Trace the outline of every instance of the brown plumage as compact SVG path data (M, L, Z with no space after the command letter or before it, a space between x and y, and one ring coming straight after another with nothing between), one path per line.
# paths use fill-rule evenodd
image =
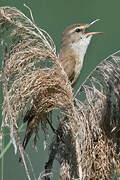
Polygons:
M71 81L71 85L73 86L77 79L81 71L83 64L85 54L88 46L90 42L93 35L100 34L100 32L86 32L86 29L97 21L98 20L96 20L89 24L76 24L72 25L65 29L65 30L63 33L62 39L60 52L59 56L59 60L60 60L63 67L68 76L69 80Z

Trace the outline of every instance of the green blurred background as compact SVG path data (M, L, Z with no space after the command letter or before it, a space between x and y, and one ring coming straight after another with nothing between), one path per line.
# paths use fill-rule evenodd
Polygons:
M86 77L95 66L105 58L109 55L116 51L120 49L120 0L60 0L36 0L32 1L28 0L0 0L0 6L14 6L18 8L28 16L30 17L28 10L23 6L24 3L29 6L32 10L35 21L37 25L44 29L50 34L54 41L57 47L57 51L59 52L62 31L69 25L76 23L88 23L96 19L102 19L91 27L91 31L98 31L105 32L101 35L93 37L91 44L88 49L85 59L84 67L81 74L79 79L76 85L76 88L83 82ZM27 180L24 170L22 166L18 161L19 154L15 155L13 146L11 146L8 151L5 155L4 160L4 180L9 180L7 179L16 180ZM43 138L38 139L38 146L39 152L36 152L32 146L32 140L27 148L32 161L36 176L38 177L39 173L43 172L44 162L46 162L48 157L47 154L48 150L44 151L43 144ZM59 179L58 174L59 170L59 166L56 162L53 174L55 174L52 179L55 180ZM0 105L2 105L2 87L1 92ZM6 145L9 139L6 135L5 143ZM54 135L50 132L52 137ZM49 145L47 143L47 148ZM42 136L42 133L39 135ZM1 55L1 48L0 53ZM0 169L1 172L1 166Z

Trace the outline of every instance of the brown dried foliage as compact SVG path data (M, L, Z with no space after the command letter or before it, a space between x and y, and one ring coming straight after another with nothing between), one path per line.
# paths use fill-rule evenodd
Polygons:
M78 139L78 145L75 149L77 153L77 160L79 157L78 166L78 171L75 175L75 164L76 157L73 154L73 147L69 142L65 141L67 145L65 148L65 152L62 148L61 153L61 157L67 157L66 161L62 162L62 169L61 176L63 176L63 171L67 168L66 173L68 170L67 176L64 172L65 176L63 179L70 177L85 179L110 179L114 173L114 178L119 176L120 170L120 155L119 151L120 147L119 141L120 119L120 67L120 53L118 52L113 55L104 60L103 62L94 69L85 81L79 88L75 96L75 109L78 115L77 120L78 131L76 135L76 139ZM75 122L71 121L71 126ZM68 152L72 152L72 158L70 153ZM63 148L60 144L58 145ZM74 156L74 161L72 160ZM68 164L70 164L69 169Z
M28 18L21 12L15 8L11 7L0 7L0 21L1 33L5 33L8 28L10 33L9 38L12 44L9 48L9 53L4 51L2 74L1 78L3 87L4 99L2 117L3 115L2 127L7 126L9 127L12 141L16 150L18 146L24 165L28 179L31 179L24 156L24 152L18 131L18 125L30 109L33 109L32 113L33 117L33 125L29 130L36 134L38 131L40 121L43 129L45 131L47 121L43 116L57 107L62 112L59 118L60 123L51 146L49 159L45 166L46 173L51 172L53 163L56 157L60 160L61 168L61 179L70 179L74 178L85 179L110 179L110 176L113 169L117 175L120 171L119 141L120 115L120 68L120 57L119 52L107 58L92 72L86 80L79 88L77 92L73 97L72 89L66 74L63 69L56 54L56 51L54 43L50 36L43 30L37 27L32 20ZM51 178L46 176L46 180Z
M71 114L72 104L72 90L67 77L61 66L55 53L55 47L53 42L49 35L43 30L37 27L34 23L18 10L16 8L4 7L0 7L0 23L2 31L6 31L6 27L11 29L10 36L12 39L12 46L10 47L9 54L4 60L2 72L2 79L4 99L3 106L3 111L2 115L3 117L3 121L2 126L9 126L10 128L12 141L16 151L17 145L20 151L19 143L17 141L18 138L16 129L18 126L18 120L22 120L26 113L30 108L34 107L34 111L35 115L34 119L34 123L32 127L30 127L32 131L36 132L40 122L42 119L42 115L50 111L55 108L59 108L63 111L70 112ZM23 155L23 150L21 146L21 152ZM51 67L47 67L48 62Z

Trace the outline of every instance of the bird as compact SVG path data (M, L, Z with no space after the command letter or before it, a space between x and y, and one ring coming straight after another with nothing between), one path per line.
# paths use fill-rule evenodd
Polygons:
M75 24L71 25L65 29L62 36L61 47L59 53L58 60L66 73L68 78L71 83L72 88L73 87L79 76L83 66L84 58L85 55L89 44L90 44L91 38L95 35L102 33L100 32L87 32L88 28L93 24L99 20L99 19L87 24ZM31 137L34 131L37 133L39 124L39 120L37 115L36 117L36 107L34 106L32 106L30 110L28 110L23 119L24 124L26 122L27 122L27 126L25 136L23 142L23 148L25 149L27 144ZM53 131L54 129L50 123L49 120L46 115L44 117L47 119L49 124L52 128ZM36 134L35 136L35 143L36 141Z
M63 33L61 45L59 56L59 60L61 63L63 68L67 75L69 80L70 80L72 86L74 86L75 82L77 81L78 77L79 76L83 66L84 58L85 55L89 44L90 44L91 38L95 35L103 33L101 32L86 32L91 25L100 20L98 19L96 19L96 20L88 24L74 24L67 27Z

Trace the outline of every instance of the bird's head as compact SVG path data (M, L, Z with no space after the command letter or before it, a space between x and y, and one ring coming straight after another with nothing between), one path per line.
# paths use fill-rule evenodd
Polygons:
M87 45L88 46L93 35L96 35L102 33L100 32L88 32L90 26L99 20L99 19L96 20L88 24L74 24L66 28L63 34L62 41L62 46L68 46L74 48L78 47L78 48L82 46L83 47L82 49L87 49Z

